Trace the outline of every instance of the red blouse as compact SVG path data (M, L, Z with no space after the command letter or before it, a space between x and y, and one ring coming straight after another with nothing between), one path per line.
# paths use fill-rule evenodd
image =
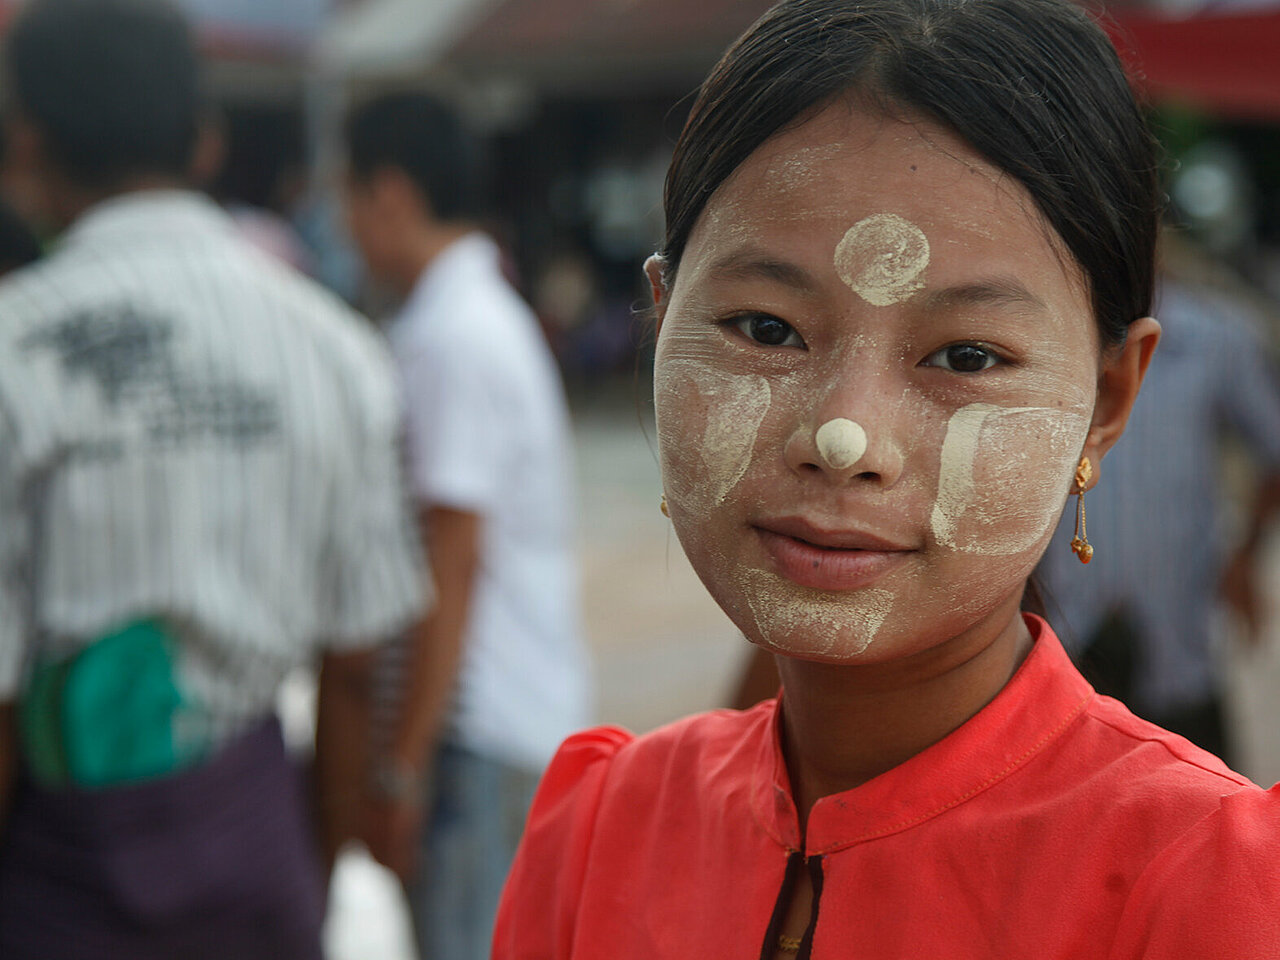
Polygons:
M788 865L813 870L818 903L809 949L813 958L984 960L1086 958L1280 959L1280 791L1263 791L1186 741L1134 717L1119 702L1097 695L1071 664L1047 623L1028 618L1036 644L1014 677L990 704L959 729L898 767L854 789L816 801L803 847L778 735L778 700L745 711L718 711L683 720L641 738L606 726L566 740L543 779L498 913L494 960L710 960L773 955L766 936Z

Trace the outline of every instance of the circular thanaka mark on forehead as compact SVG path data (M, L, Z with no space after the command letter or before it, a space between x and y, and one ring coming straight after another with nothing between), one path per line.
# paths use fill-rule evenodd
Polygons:
M901 302L924 285L920 277L930 262L930 247L924 232L916 225L896 214L884 213L867 217L850 228L836 248L834 262L837 273L843 281L868 303L877 306L887 306Z
M836 470L843 470L853 466L861 459L866 450L868 442L864 429L856 422L843 418L835 418L821 425L815 433L815 442L819 453L828 466Z

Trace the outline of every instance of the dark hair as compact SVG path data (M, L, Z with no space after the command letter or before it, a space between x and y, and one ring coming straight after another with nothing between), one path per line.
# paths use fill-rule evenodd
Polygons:
M28 225L8 203L0 200L0 275L29 264L40 258L42 252L39 240Z
M1129 323L1150 313L1159 210L1156 148L1110 40L1083 10L1064 0L784 0L764 15L727 52L703 84L675 150L664 193L667 229L662 255L671 281L693 228L712 194L757 147L784 128L802 121L840 95L855 93L884 108L922 115L954 131L998 169L1019 180L1084 272L1104 345L1123 342Z
M424 194L435 216L445 221L481 217L482 213L483 156L478 141L470 135L457 112L429 95L416 92L386 93L353 109L346 122L346 138L350 171L358 180L366 180L380 168L393 167L405 172Z
M111 189L130 176L158 174L186 176L195 144L200 108L199 61L186 19L173 5L156 0L33 0L18 13L7 41L8 72L20 111L42 134L52 162L63 173L82 186Z

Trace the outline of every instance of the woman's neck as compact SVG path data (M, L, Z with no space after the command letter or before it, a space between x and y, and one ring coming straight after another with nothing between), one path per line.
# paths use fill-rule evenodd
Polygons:
M851 789L893 768L947 736L982 709L1003 688L1031 648L1032 639L1015 603L1010 610L1002 609L956 637L913 656L884 663L848 666L777 657L784 688L782 740L802 832L817 798Z

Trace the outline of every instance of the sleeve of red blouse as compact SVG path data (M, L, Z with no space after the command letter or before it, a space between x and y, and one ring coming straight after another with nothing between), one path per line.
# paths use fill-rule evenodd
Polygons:
M562 745L543 776L530 809L523 837L505 886L495 924L492 960L567 960L571 956L577 911L602 790L616 752L635 738L631 733L617 727L600 727L571 736Z
M1252 789L1224 797L1219 809L1196 825L1151 864L1140 879L1126 909L1111 956L1115 960L1201 960L1210 956L1237 960L1275 960L1280 957L1280 785L1265 793Z

